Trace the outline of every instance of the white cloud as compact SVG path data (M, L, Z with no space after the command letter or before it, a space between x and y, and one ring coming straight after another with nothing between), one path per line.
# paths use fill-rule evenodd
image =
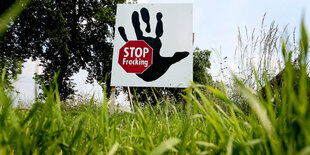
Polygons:
M79 69L81 70L77 73L73 75L73 81L76 85L74 89L78 90L77 91L77 94L79 94L83 96L85 95L88 96L88 95L90 96L94 95L94 97L100 100L104 99L103 98L103 91L101 87L96 81L92 84L86 83L86 79L87 79L88 72L85 70Z
M148 0L137 0L138 3L148 3ZM132 3L134 1L132 0L127 0L127 3Z
M30 103L34 100L35 96L35 82L33 78L34 78L34 73L38 73L41 74L43 70L43 67L39 66L39 61L33 61L30 59L29 59L23 64L24 66L22 69L22 74L18 76L17 80L13 83L13 85L18 92L20 92L17 97L15 101L15 103L19 100L23 102Z
M148 3L148 0L138 0L138 3Z

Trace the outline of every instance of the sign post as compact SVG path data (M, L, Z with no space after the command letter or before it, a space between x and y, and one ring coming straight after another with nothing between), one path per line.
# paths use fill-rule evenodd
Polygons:
M117 9L115 29L114 46L112 64L111 86L136 87L160 87L181 88L185 88L189 87L193 78L193 8L192 4L152 4L118 4Z
M116 86L112 86L111 93L110 101L109 106L109 112L111 115L114 114L115 110L115 99L116 101L115 94L115 90L116 92L115 87Z

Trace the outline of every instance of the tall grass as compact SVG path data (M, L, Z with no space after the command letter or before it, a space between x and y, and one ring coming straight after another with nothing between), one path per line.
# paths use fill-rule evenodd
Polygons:
M113 114L109 115L108 102L106 95L98 107L93 106L94 102L92 97L88 104L88 108L81 110L66 110L62 108L57 85L55 81L53 89L43 89L45 99L36 101L30 110L20 110L12 107L13 100L9 93L3 87L4 75L0 83L0 154L161 154L165 153L172 154L310 154L310 109L308 101L309 95L309 83L306 68L306 59L308 51L308 38L303 24L300 45L298 79L295 75L292 62L292 52L288 52L283 42L282 52L285 62L284 80L282 86L272 91L266 74L262 75L265 84L266 98L260 93L255 93L235 75L235 81L239 89L234 90L239 92L250 106L250 113L245 113L239 108L238 103L228 97L224 84L221 90L202 85L194 84L186 90L185 98L187 107L183 110L182 105L171 103L168 98L155 107L150 106L143 108L136 107L135 112L125 112L118 110ZM205 88L211 91L217 99L210 98L205 92ZM254 70L258 86L262 83L258 77L256 69ZM217 101L221 99L221 105Z
M261 22L261 27L258 29L248 30L247 26L243 29L238 28L238 45L235 51L235 61L236 69L235 67L236 74L245 84L252 88L255 88L257 80L255 78L254 73L256 69L258 80L264 81L264 74L267 74L267 77L270 79L276 75L276 73L283 69L283 65L284 63L281 57L281 53L282 41L281 39L285 39L285 43L287 44L291 37L289 36L286 38L284 37L287 27L284 28L283 32L281 32L278 26L273 20L268 27L265 23L266 16L266 12Z

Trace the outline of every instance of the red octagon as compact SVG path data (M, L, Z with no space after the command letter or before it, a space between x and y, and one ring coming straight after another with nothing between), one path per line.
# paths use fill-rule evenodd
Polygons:
M133 41L128 41L119 51L119 55L118 62L123 69L128 73L136 73L140 74L144 72L147 68L151 66L153 61L153 50L145 41L141 40L137 40Z

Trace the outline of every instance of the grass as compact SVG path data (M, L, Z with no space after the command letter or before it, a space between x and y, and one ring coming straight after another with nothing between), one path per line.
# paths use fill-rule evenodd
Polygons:
M235 76L235 83L239 86L234 89L239 92L250 107L250 112L246 113L240 109L239 103L231 99L227 93L224 85L222 91L206 86L193 83L186 91L186 95L183 96L187 103L184 111L181 104L176 104L167 99L160 101L161 105L145 108L136 107L135 112L126 112L117 110L115 114L109 115L108 100L106 96L99 106L93 106L94 102L93 97L86 105L90 105L80 110L67 110L63 108L59 95L57 85L52 89L43 88L45 99L36 101L30 110L20 110L12 107L13 100L9 92L4 89L5 72L2 73L2 79L0 83L0 154L126 154L250 154L310 154L310 124L309 87L306 59L308 51L308 38L303 25L301 38L298 70L300 75L297 80L294 71L292 61L292 52L287 52L284 42L282 49L285 62L284 80L282 85L272 91L266 74L258 75L255 69L257 88L262 88L261 83L266 83L266 98L259 92L255 92ZM205 89L212 92L212 97L206 93ZM263 75L265 82L259 79Z

